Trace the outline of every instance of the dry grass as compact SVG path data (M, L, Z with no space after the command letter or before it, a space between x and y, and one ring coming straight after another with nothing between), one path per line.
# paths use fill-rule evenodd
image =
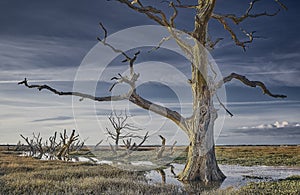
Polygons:
M38 160L28 157L22 157L11 154L0 152L0 194L54 194L96 194L100 193L105 194L171 194L179 191L177 187L169 185L162 186L148 185L145 181L144 175L138 172L131 172L122 170L106 165L95 165L88 163L75 163L56 161L44 161Z
M220 164L233 164L247 166L259 165L274 166L300 166L300 146L241 146L222 146L224 147L218 146L220 147L216 147L216 153L217 159Z
M181 188L171 185L148 185L143 172L133 172L121 170L107 165L95 165L88 163L74 163L58 161L43 161L34 159L30 157L21 157L17 155L19 153L9 152L0 149L0 194L187 194L191 193L194 194L198 192L200 188L195 189ZM299 166L300 152L297 146L280 147L270 146L266 147L256 146L246 146L242 147L217 147L216 149L219 162L228 164L255 165L294 165ZM299 176L295 176L285 180L274 182L270 182L252 183L238 190L231 188L224 190L213 189L200 194L300 194L300 183Z

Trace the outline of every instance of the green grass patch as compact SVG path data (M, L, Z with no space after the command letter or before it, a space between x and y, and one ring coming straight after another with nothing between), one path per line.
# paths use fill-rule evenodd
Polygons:
M300 146L221 146L218 147L216 147L216 151L217 161L221 164L227 164L247 166L261 165L272 166L300 166Z
M268 182L250 183L243 187L236 192L236 194L267 194L274 195L272 194L281 195L279 194L286 195L290 194L293 195L300 194L300 180L289 180L287 179L285 180L278 181L274 182Z

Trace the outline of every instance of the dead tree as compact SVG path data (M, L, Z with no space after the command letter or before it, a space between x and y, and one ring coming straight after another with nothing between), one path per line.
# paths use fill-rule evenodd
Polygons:
M42 140L42 136L41 138L40 132L37 136L34 134L33 133L33 137L35 141L35 145L37 152L38 155L37 158L40 159L43 157L44 153L43 145Z
M80 135L75 135L75 130L73 130L69 138L67 135L66 130L65 128L63 135L62 133L60 133L60 137L62 141L61 144L61 146L56 156L59 160L66 159L68 159L69 158L70 148L73 143L74 142L78 140L79 136Z
M57 139L57 132L54 133L54 135L49 137L48 140L43 141L43 139L40 134L36 135L33 132L33 137L31 138L25 137L21 134L20 136L25 140L29 148L29 154L27 155L40 159L43 157L49 160L59 159L60 160L68 160L70 152L77 152L82 149L83 145L84 147L84 142L78 141L79 135L75 135L75 130L73 130L69 138L67 135L67 133L65 129L64 132L60 134L60 139L61 140Z
M117 114L116 111L113 111L108 118L114 130L112 131L107 128L106 129L108 136L108 138L112 139L115 143L115 146L110 145L112 150L116 152L118 150L119 144L120 141L126 139L137 138L141 139L144 137L137 135L136 131L137 132L143 130L139 128L138 128L133 125L128 123L128 115L126 111L125 112L124 114L120 113L121 114Z
M149 137L149 132L147 132L142 139L139 144L135 144L137 143L135 141L132 145L132 138L125 140L127 141L123 140L123 142L127 150L127 152L119 156L119 157L123 157L124 156L129 155L135 151L137 151L144 143Z
M213 135L214 123L217 118L217 111L214 106L213 99L218 88L234 79L239 81L247 86L261 88L264 94L268 95L275 98L285 98L286 96L270 92L263 82L250 80L244 76L236 73L233 73L220 81L219 84L212 85L208 73L214 71L209 62L206 51L202 49L204 47L210 49L223 39L212 40L209 35L209 21L214 20L220 24L229 35L236 45L246 50L248 44L252 43L257 38L254 31L241 30L247 39L246 42L239 38L232 25L237 25L251 18L256 18L264 16L276 16L280 9L270 13L266 11L261 13L253 13L254 6L261 0L253 0L249 5L244 14L240 16L233 14L219 14L214 11L218 0L198 0L193 3L186 1L189 4L184 4L180 0L172 1L162 1L170 3L168 8L156 7L150 5L146 5L140 0L116 0L130 9L136 12L143 14L151 20L164 27L169 31L171 37L186 54L189 59L191 56L191 63L186 65L191 67L191 78L189 81L192 90L193 104L193 109L190 117L184 117L179 113L171 109L152 102L142 97L137 93L135 84L140 75L134 71L134 64L140 52L136 52L134 56L131 57L124 52L115 48L107 42L107 31L101 22L100 26L104 33L103 38L98 38L99 42L124 56L124 62L129 64L130 74L126 76L120 74L113 78L116 82L111 89L116 85L120 83L124 83L130 85L130 90L125 94L102 97L96 97L92 95L78 92L63 92L55 89L47 85L29 85L26 79L18 84L24 85L29 88L36 88L39 90L48 90L58 95L76 96L95 101L112 101L127 100L136 105L144 109L149 110L169 119L179 126L187 135L189 139L189 144L187 160L185 168L179 175L179 180L188 181L200 180L204 182L225 180L225 176L219 168L216 160ZM178 11L185 8L195 14L194 25L191 31L184 30L180 31L176 30L176 18L179 17ZM183 32L193 38L194 44L188 43L178 34ZM286 9L286 6L282 4L279 0L273 0L281 8ZM169 39L166 37L157 48Z
M30 150L29 149L29 154L27 155L32 156L36 155L35 154L35 149L33 141L33 139L28 140L30 139L29 138L24 136L21 134L20 135L26 142Z
M44 153L42 141L42 136L41 138L39 133L37 136L33 133L33 138L29 139L29 137L24 137L21 133L20 135L26 142L28 144L30 151L29 149L29 154L27 155L40 159L43 157Z
M45 145L46 149L46 151L48 154L48 159L51 160L55 159L56 153L60 146L61 141L57 143L57 132L55 132L53 136L51 136L48 138L49 142L47 141Z

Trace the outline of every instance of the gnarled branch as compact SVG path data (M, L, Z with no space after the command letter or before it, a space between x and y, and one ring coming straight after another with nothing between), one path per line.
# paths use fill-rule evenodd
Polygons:
M256 3L260 1L261 0L255 0L251 2L250 2L249 6L245 13L241 16L237 16L234 14L223 14L225 15L217 14L225 18L227 18L231 20L236 24L238 25L239 24L248 18L255 18L263 16L274 16L278 14L280 10L281 9L279 9L273 13L268 13L267 11L259 13L253 14L250 13L252 10L255 4Z
M171 36L166 36L168 37L163 37L160 42L159 42L157 46L153 47L152 49L148 51L149 53L153 51L157 50L162 46L164 42L169 41L171 38Z
M55 94L62 96L75 96L86 99L90 99L96 101L102 102L103 101L116 101L125 100L129 98L128 94L114 96L98 97L88 94L77 92L71 92L73 91L67 92L59 91L47 85L29 85L27 79L25 78L24 80L18 83L18 85L23 85L29 88L35 88L39 90L39 91L44 90L44 89L54 93Z
M127 94L114 96L98 97L83 93L77 92L67 92L59 91L47 85L29 85L26 78L22 81L18 83L19 85L24 84L26 87L31 88L36 88L40 91L44 89L52 92L55 94L62 96L64 95L69 96L75 96L101 102L104 101L113 101L128 100L133 103L147 110L153 111L157 114L161 115L170 119L181 127L186 130L187 128L185 122L185 118L180 115L179 113L168 108L151 102L143 98L136 93L135 88L131 94Z
M284 98L288 97L286 95L276 94L271 93L268 88L267 88L263 82L259 81L250 81L249 79L242 75L236 73L232 73L228 76L223 78L224 79L217 84L217 88L219 88L224 84L222 83L227 83L234 79L238 80L244 84L251 87L258 87L262 89L263 93L269 96L276 98Z
M125 58L129 60L130 59L131 59L125 52L121 50L116 48L110 44L106 42L107 36L108 36L108 32L104 25L100 22L99 25L102 30L103 30L104 34L104 35L102 39L99 37L97 37L97 40L103 44L103 45L108 47L112 49L115 53L121 53Z
M245 52L246 48L246 44L250 43L252 42L254 38L259 38L252 35L256 32L254 31L250 33L249 33L246 31L242 29L241 29L244 34L250 39L246 41L240 41L233 29L231 28L223 16L215 14L212 14L212 18L216 19L217 20L223 25L224 29L228 31L230 34L232 39L235 43L238 46L242 47L244 50Z
M171 26L167 19L166 15L163 11L158 9L151 6L143 6L140 1L136 1L120 0L115 0L121 3L125 4L130 8L140 13L142 13L146 15L152 20L163 26Z
M207 44L208 48L210 49L214 49L217 44L225 38L218 38L215 40L214 41L210 39L212 38L208 37Z
M169 6L173 9L173 13L171 17L168 19L166 15L162 10L155 8L151 6L146 6L142 5L140 1L117 0L116 0L117 1L121 3L125 4L131 9L135 11L146 15L147 17L156 22L160 25L166 27L175 40L182 49L187 53L191 53L191 47L187 44L182 39L178 37L178 31L177 33L175 29L173 29L175 26L175 18L177 17L178 13L176 6L172 1L167 1L169 2Z
M254 31L249 33L242 29L240 30L250 39L247 41L240 41L237 36L236 32L232 29L226 20L226 19L231 20L234 24L238 25L242 22L249 18L255 18L263 16L273 16L277 15L280 11L280 9L272 13L268 13L267 11L259 13L253 14L251 14L251 10L252 11L255 4L256 3L261 0L254 0L252 1L251 1L248 8L245 13L241 16L237 16L234 14L219 14L213 13L211 16L212 18L217 20L220 24L222 24L225 30L228 31L236 45L242 47L245 52L246 46L246 44L252 43L253 39L259 37L252 35L256 32ZM286 9L288 8L282 3L278 0L275 0L279 5L281 8Z

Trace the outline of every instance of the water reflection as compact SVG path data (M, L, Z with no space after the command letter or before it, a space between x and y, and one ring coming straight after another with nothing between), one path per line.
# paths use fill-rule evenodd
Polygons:
M223 182L224 181L218 182L181 182L177 180L177 176L179 172L175 173L175 169L178 171L173 164L169 164L155 171L160 175L160 182L163 184L173 184L183 188L183 190L189 194L198 194L204 192L215 190L220 188ZM159 181L155 179L153 178L159 175L152 174L155 172L154 171L150 171L146 176L150 182L151 183L156 183ZM180 167L181 169L181 165L177 164L176 163L176 167Z
M181 182L177 180L176 175L184 168L184 164L178 164L174 163L166 166L161 169L147 172L145 176L149 184L172 184L181 187L185 191L191 194L197 194L200 192L213 190L220 189L218 188L224 189L230 187L238 188L245 185L249 182L275 181L280 179L284 179L292 175L300 175L300 167L270 166L252 166L226 165L218 165L222 171L227 177L223 182L213 182L209 183L199 182Z

